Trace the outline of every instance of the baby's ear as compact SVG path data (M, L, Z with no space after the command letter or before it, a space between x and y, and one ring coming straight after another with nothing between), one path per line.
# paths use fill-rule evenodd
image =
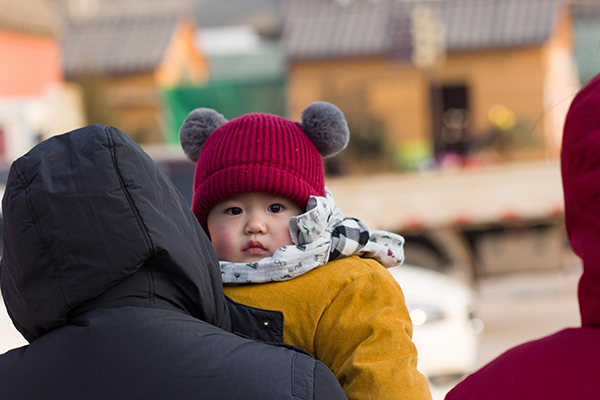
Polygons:
M203 145L208 137L219 127L227 122L225 118L214 110L206 108L197 108L189 113L186 119L180 128L179 135L180 142L185 154L192 162L196 163Z
M344 149L348 145L350 135L346 120L342 111L331 103L321 101L313 103L308 106L302 111L301 118L301 126L303 130L315 145L322 157L330 157L335 155Z

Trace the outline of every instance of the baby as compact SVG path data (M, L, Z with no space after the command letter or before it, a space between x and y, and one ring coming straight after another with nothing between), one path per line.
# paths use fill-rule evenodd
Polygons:
M386 269L403 261L403 237L387 232L368 230L359 220L344 217L326 188L322 157L334 156L348 144L349 134L345 118L339 109L325 101L310 104L303 112L301 124L270 114L248 114L230 121L211 109L196 109L189 114L180 131L181 143L188 157L196 163L192 210L209 236L219 258L225 293L234 301L258 308L281 311L283 315L283 342L305 349L327 365L337 377L349 399L431 399L426 379L417 370L417 351L411 339L412 326L401 289Z

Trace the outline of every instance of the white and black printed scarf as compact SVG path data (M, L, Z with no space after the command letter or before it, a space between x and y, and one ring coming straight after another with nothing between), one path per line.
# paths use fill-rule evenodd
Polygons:
M290 218L290 232L293 244L277 249L271 257L267 257L255 262L243 263L220 262L222 279L225 284L242 283L256 283L289 280L336 259L354 255L375 259L387 268L400 265L404 258L403 248L404 240L402 236L384 231L369 231L362 222L353 218L344 218L343 213L336 205L330 192L326 188L326 197L310 196L306 213Z

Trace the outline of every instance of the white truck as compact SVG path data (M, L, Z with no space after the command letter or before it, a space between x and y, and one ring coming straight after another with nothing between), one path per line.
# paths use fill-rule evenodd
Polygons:
M564 228L564 208L559 160L551 159L541 161L422 173L401 173L327 179L326 183L344 214L360 219L371 229L380 229L401 233L406 239L405 251L406 263L448 272L471 284L477 277L507 272L537 269L560 268L573 261Z

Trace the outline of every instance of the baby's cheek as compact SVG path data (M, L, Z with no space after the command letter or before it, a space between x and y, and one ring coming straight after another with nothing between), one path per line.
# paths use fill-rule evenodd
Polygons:
M278 243L280 248L286 245L292 245L293 243L289 229L283 229L280 231Z
M235 246L234 247L235 242L232 234L226 231L216 232L215 236L211 235L211 241L216 252L217 256L220 260L227 261L230 257L230 253L234 250Z

